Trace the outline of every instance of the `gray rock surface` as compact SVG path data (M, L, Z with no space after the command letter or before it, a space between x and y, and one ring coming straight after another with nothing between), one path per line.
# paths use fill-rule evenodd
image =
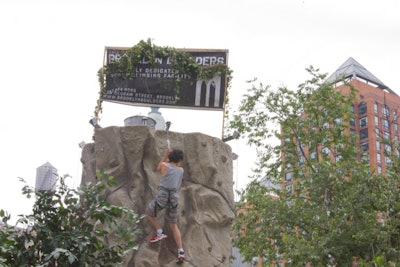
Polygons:
M209 267L224 266L230 266L231 246L231 224L234 218L233 205L234 205L233 184L232 152L230 147L219 139L199 133L192 133L186 134L174 132L169 132L171 147L183 150L185 158L183 163L184 173L182 186L180 191L179 212L179 226L186 255L184 266ZM139 215L143 215L148 202L154 197L160 180L160 174L156 171L156 167L167 147L167 131L153 129L146 126L127 126L125 127L111 127L96 129L94 138L95 142L85 146L82 152L83 171L82 176L82 183L96 182L96 171L102 169L117 179L118 185L109 192L108 200L112 204L128 207L136 211ZM157 243L149 243L148 239L154 234L154 230L145 217L140 224L144 234L138 238L139 250L127 256L124 266L135 267L175 266L177 247L162 211L157 217L169 238Z

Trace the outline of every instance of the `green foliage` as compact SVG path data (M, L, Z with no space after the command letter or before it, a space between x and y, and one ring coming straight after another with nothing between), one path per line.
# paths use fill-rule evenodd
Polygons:
M349 266L354 256L364 266L389 266L394 263L399 264L399 238L400 222L398 216L400 210L399 199L398 175L400 167L400 161L396 155L392 155L394 169L385 176L371 174L371 167L365 162L359 160L360 154L357 137L350 133L349 122L352 116L350 109L357 90L347 83L348 94L333 89L332 85L324 82L325 76L310 66L308 71L312 77L293 91L283 87L273 91L267 86L251 87L230 123L230 127L239 131L257 150L258 162L253 175L254 180L241 193L237 209L244 212L239 214L233 228L236 235L235 244L248 262L255 256L266 258L265 266L284 258L293 266L304 266L307 262L315 266L326 266L334 261L338 266ZM259 182L261 178L270 180L277 188L267 188ZM383 212L386 219L384 224L378 216ZM285 173L291 173L291 179L285 180Z
M226 74L228 78L228 86L231 79L232 72L226 64L216 64L207 66L203 66L197 63L188 53L183 50L179 50L175 48L166 46L158 46L153 44L149 38L147 41L142 40L137 44L125 51L119 60L109 65L103 66L98 72L100 86L99 99L98 99L94 114L97 119L102 110L101 106L102 102L101 97L105 91L106 85L106 77L113 73L122 73L128 80L134 73L136 68L144 58L153 68L157 66L157 59L159 58L168 59L173 69L181 73L184 73L189 75L195 79L201 79L208 80L219 75ZM178 95L180 88L180 79L175 79L175 94Z
M60 184L54 192L37 192L32 215L21 215L15 227L7 225L10 216L1 209L0 217L5 225L0 231L0 266L13 266L17 267L24 266L74 266L78 267L89 266L117 266L122 260L125 253L137 248L135 237L139 235L138 223L140 218L130 209L111 205L106 201L105 190L115 184L113 177L107 175L103 172L98 172L98 182L94 185L89 184L81 186L78 190L70 189L65 183L66 176L59 178ZM33 193L31 188L25 185L22 193L29 197Z

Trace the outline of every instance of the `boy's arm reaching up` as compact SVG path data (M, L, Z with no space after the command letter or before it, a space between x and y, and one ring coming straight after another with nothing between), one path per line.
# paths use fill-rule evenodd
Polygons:
M158 163L157 170L158 171L164 176L167 171L168 165L167 167L168 160L168 156L170 152L170 149L167 149L164 153L164 154L160 162Z

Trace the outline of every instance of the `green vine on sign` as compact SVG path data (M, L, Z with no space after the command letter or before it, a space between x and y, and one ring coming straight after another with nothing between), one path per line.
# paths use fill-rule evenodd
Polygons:
M95 109L94 116L97 121L102 110L102 96L105 92L106 88L106 77L114 73L123 73L127 80L133 76L136 68L145 58L152 68L157 67L157 59L162 58L168 58L172 68L180 73L184 73L194 78L199 79L208 80L220 75L226 75L228 88L231 77L232 72L226 64L219 64L204 66L200 65L192 58L190 54L182 50L170 47L163 47L154 45L149 38L146 42L142 40L134 46L123 52L119 60L115 61L111 66L105 65L98 72L99 83L100 85L99 97ZM180 80L178 77L175 81L176 86L175 91L175 95L179 95L179 88Z

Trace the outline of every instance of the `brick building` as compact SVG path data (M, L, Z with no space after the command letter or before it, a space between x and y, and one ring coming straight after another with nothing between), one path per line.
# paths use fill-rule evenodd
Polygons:
M385 147L381 142L381 138L389 138L394 141L399 141L399 121L398 114L400 106L400 97L392 90L360 64L352 58L350 58L340 66L327 80L329 82L339 81L344 79L355 87L358 91L355 101L352 106L352 110L354 113L354 119L350 122L351 130L359 136L359 145L362 152L361 158L370 162L371 165L376 167L376 172L379 173L385 172L387 164L391 162L385 157L384 153L385 149L392 149L389 147ZM342 82L338 82L334 87L344 89Z

